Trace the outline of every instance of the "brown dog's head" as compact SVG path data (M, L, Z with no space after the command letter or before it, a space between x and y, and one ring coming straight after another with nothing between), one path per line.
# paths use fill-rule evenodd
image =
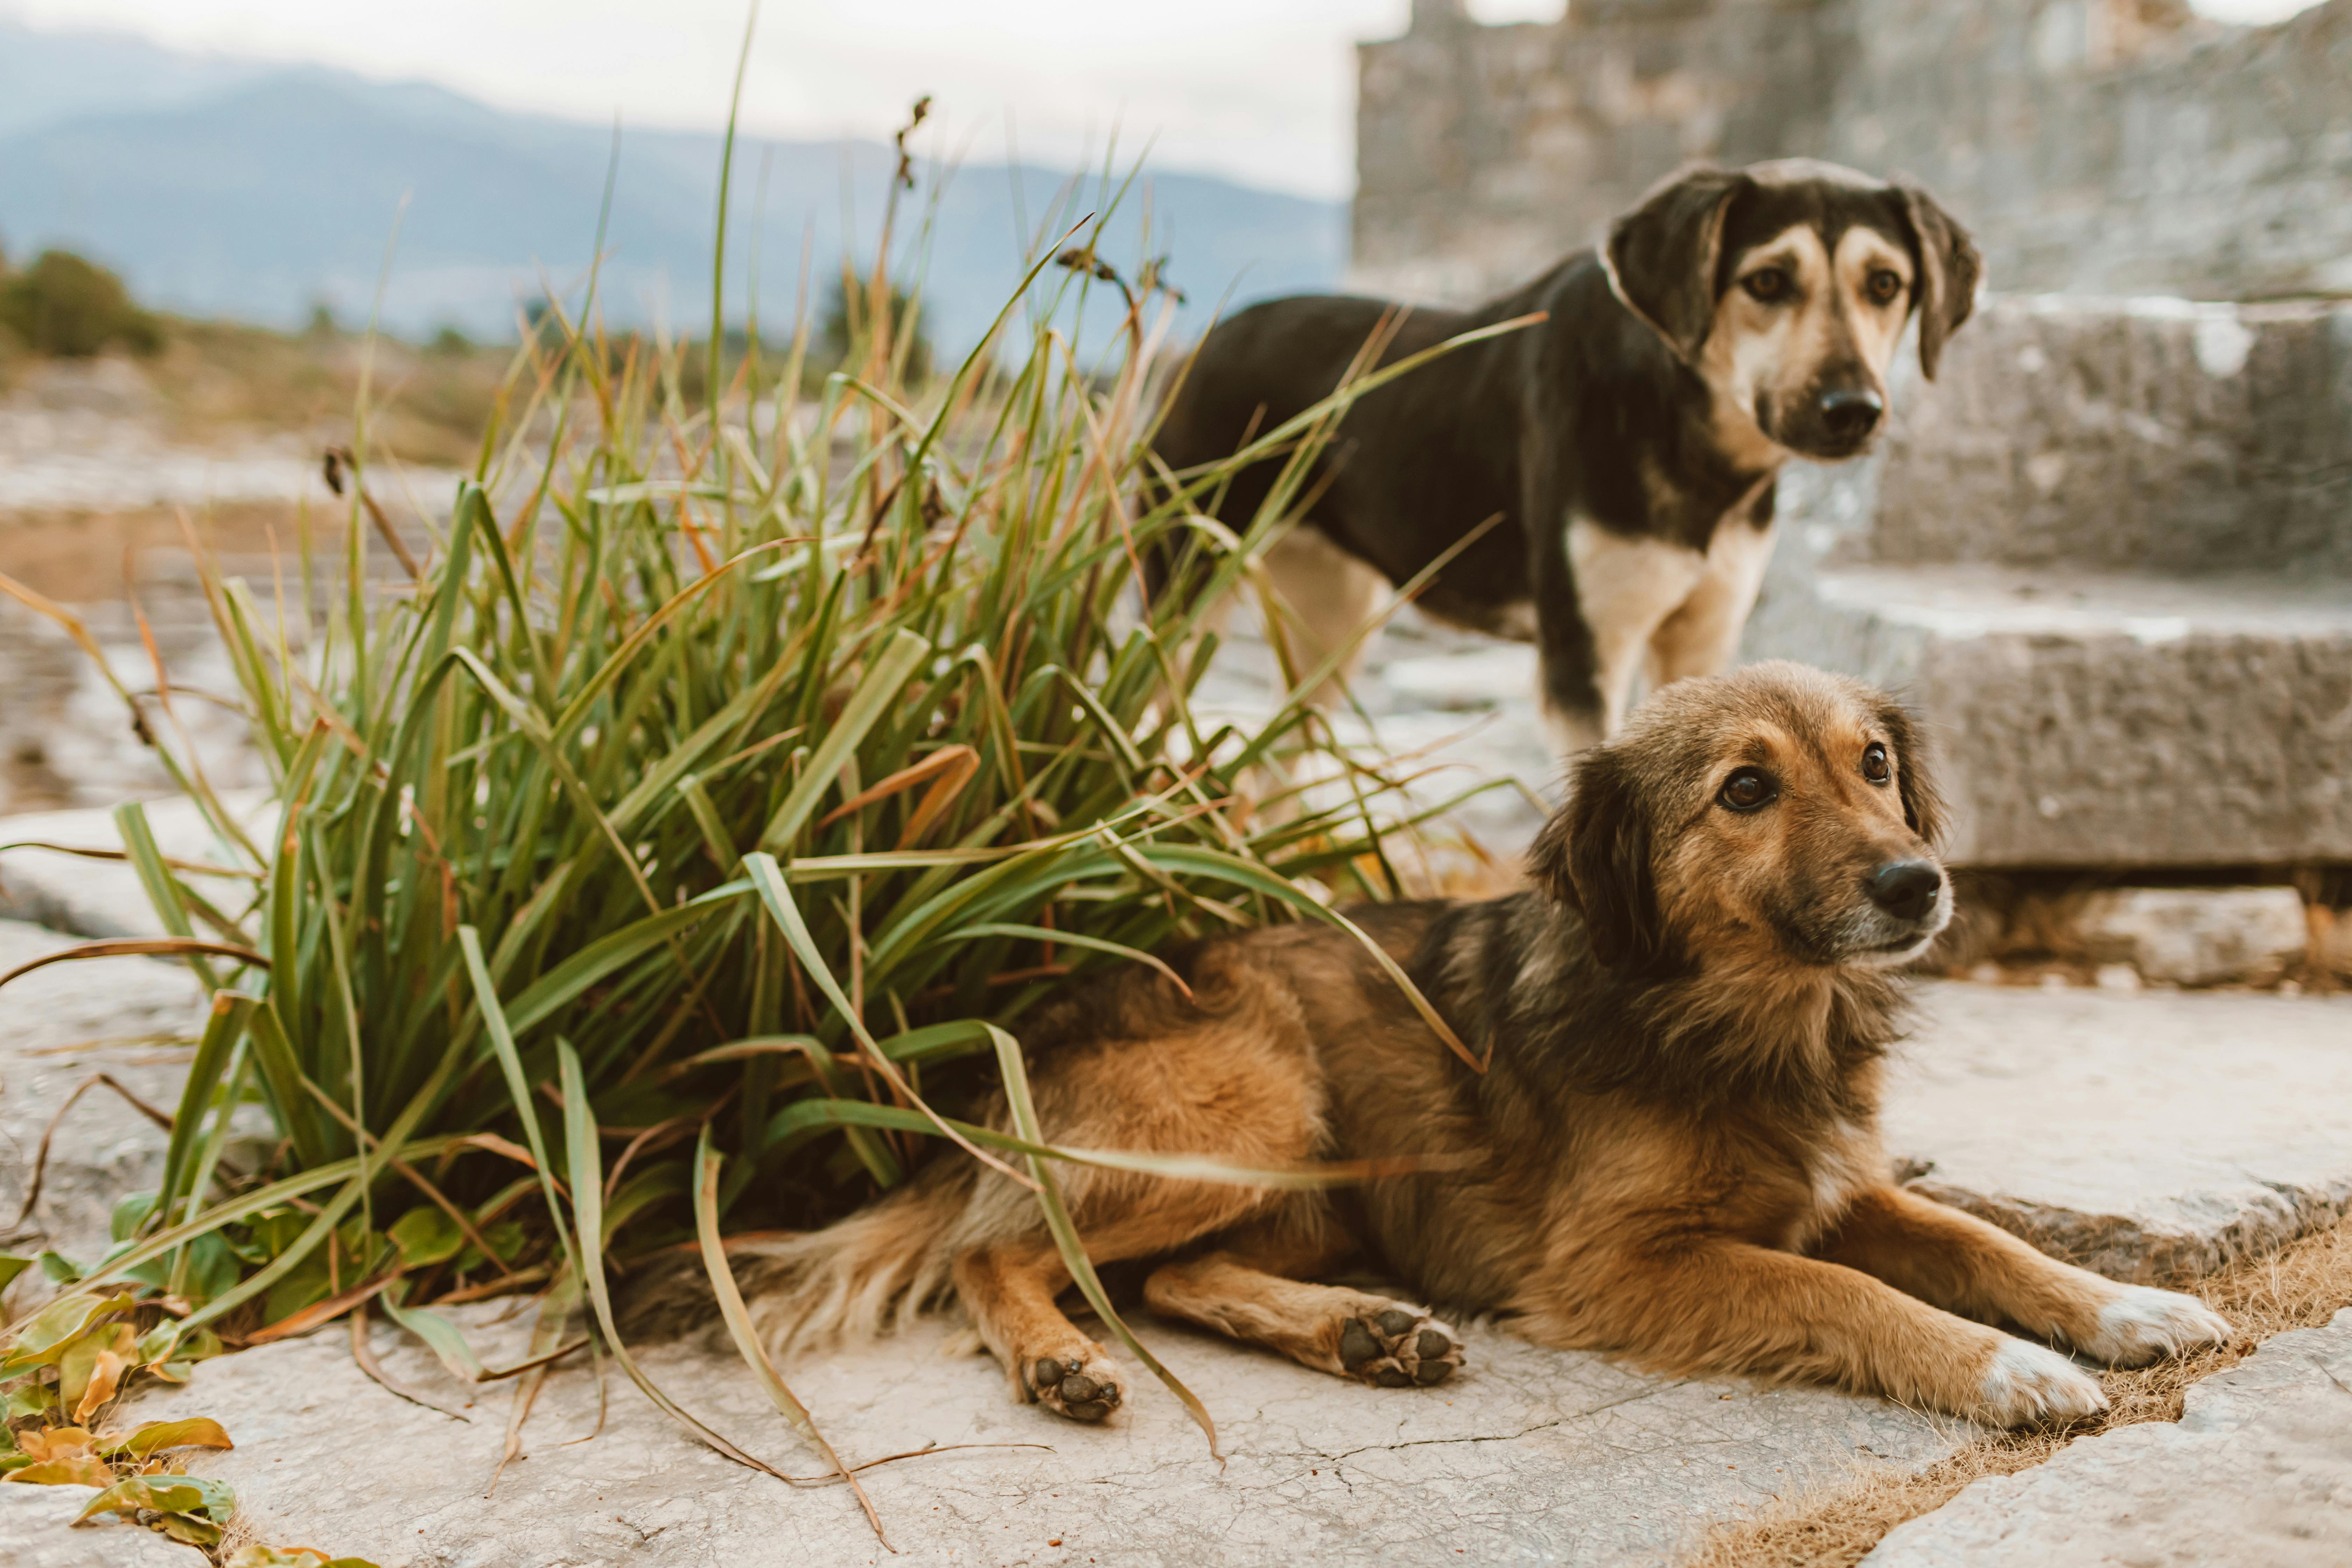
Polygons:
M1627 971L1779 967L1890 966L1916 956L1950 919L1950 885L1933 848L1942 815L1914 719L1897 703L1855 681L1801 666L1777 661L1666 687L1642 706L1618 738L1578 758L1570 800L1539 834L1528 859L1537 886L1580 911L1595 954L1606 966Z
M1778 451L1834 460L1860 453L1883 421L1888 366L1910 313L1919 313L1921 369L1932 380L1946 341L1970 315L1981 262L1966 232L1922 191L1812 160L1791 159L1732 170L1696 166L1674 174L1612 226L1603 254L1615 291L1708 385L1716 399L1717 437L1727 452L1766 462Z

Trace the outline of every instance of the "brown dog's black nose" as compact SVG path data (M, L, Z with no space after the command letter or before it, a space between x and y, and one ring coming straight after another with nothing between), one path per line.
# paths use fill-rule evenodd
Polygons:
M1942 877L1935 864L1919 860L1906 860L1883 865L1865 880L1865 889L1874 903L1886 912L1906 921L1923 921L1933 910L1941 889Z
M1841 442L1858 442L1872 431L1885 409L1881 396L1871 389L1848 387L1827 390L1819 396L1818 408L1824 427L1832 437Z

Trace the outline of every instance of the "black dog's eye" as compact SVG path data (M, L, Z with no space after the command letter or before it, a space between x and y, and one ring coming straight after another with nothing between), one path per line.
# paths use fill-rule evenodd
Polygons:
M1742 285L1753 298L1761 302L1773 302L1785 299L1790 290L1791 279L1784 269L1768 267L1750 273L1741 279Z
M1890 780L1891 771L1887 751L1884 744L1874 742L1866 747L1862 764L1864 776L1872 783L1883 784Z
M1873 271L1867 280L1865 287L1869 299L1881 305L1892 303L1903 292L1904 283L1900 275L1889 269L1881 268Z
M1776 787L1767 775L1755 768L1744 768L1734 773L1725 783L1718 794L1718 801L1727 808L1740 812L1753 811L1770 802L1777 795Z

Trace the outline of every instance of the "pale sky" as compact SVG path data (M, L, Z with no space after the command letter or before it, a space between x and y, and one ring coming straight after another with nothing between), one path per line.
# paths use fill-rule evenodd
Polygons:
M1062 165L1099 152L1114 127L1129 152L1150 137L1158 167L1220 173L1261 185L1337 198L1353 188L1354 41L1402 32L1410 0L766 0L743 99L746 127L774 137L886 136L919 92L936 95L948 146L990 161L1006 153L1008 125L1023 157ZM746 14L745 0L0 0L0 10L43 28L107 28L132 32L185 49L337 67L383 79L424 79L505 108L652 127L712 128L722 122ZM2299 11L2311 0L2198 0L2199 10L2232 20L2270 20ZM1472 13L1489 22L1558 16L1562 0L1472 0Z

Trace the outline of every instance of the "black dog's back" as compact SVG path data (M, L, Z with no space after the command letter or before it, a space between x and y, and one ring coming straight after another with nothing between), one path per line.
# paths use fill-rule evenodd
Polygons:
M1318 459L1302 493L1320 498L1309 510L1316 524L1339 545L1402 584L1486 515L1512 510L1517 488L1511 435L1502 428L1478 429L1463 416L1475 404L1466 382L1493 372L1478 360L1512 350L1508 339L1444 357L1363 395ZM1305 294L1257 303L1208 331L1168 410L1154 446L1171 468L1223 459L1334 394L1373 336L1389 331L1378 364L1391 364L1474 326L1469 314L1328 294ZM1470 576L1523 577L1528 548L1497 528L1450 570L1436 599L1487 596L1461 593ZM1234 529L1245 529L1282 474L1286 453L1236 474L1213 513ZM1414 517L1423 528L1378 527L1387 517ZM1386 461L1360 461L1356 454L1383 454ZM1413 461L1396 461L1399 451L1413 451ZM1375 483L1380 494L1357 494Z
M1528 545L1517 522L1521 486L1517 422L1493 415L1518 405L1535 344L1514 332L1447 353L1365 395L1350 409L1308 476L1301 494L1317 498L1307 515L1319 531L1396 583L1402 583L1491 515L1505 518L1449 565L1422 599L1425 608L1463 624L1499 631L1501 608L1527 596ZM1154 446L1162 460L1177 470L1221 460L1333 394L1378 333L1389 334L1375 364L1389 365L1474 328L1544 308L1580 261L1597 273L1588 252L1527 289L1471 313L1344 296L1298 296L1259 303L1218 324L1202 341L1163 419ZM1286 452L1244 468L1206 510L1239 531L1255 517L1282 473Z

